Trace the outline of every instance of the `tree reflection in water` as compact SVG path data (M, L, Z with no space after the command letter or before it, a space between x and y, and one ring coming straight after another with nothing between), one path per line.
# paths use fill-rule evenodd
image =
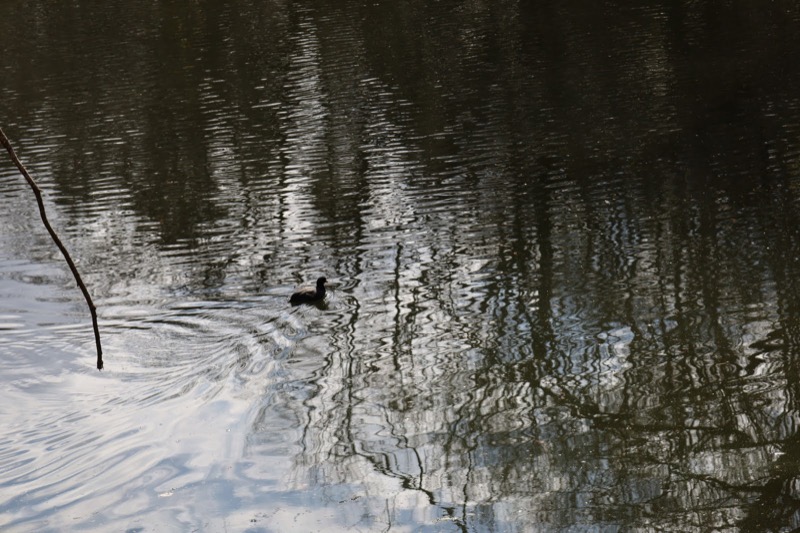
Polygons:
M88 270L122 320L137 304L212 331L224 348L201 360L177 390L190 391L209 373L221 390L256 387L243 370L268 353L274 373L244 411L253 413L240 463L266 464L273 457L292 462L291 479L269 480L291 494L321 491L324 504L364 506L361 517L339 517L364 529L443 528L465 531L788 529L797 527L795 463L798 357L800 110L796 5L780 1L765 5L739 1L721 7L702 1L627 6L498 2L306 2L287 4L242 2L132 8L117 2L21 11L21 6L0 6L3 51L12 76L0 105L13 120L5 129L27 147L32 165L52 180L65 223L87 258L104 257ZM328 308L285 314L283 287L323 271L342 281L331 293ZM268 506L257 496L265 480L237 471L230 508ZM170 306L182 301L219 302L220 309L195 315ZM8 21L23 19L36 23L26 35ZM236 363L215 360L220 353L237 353ZM177 361L195 361L194 354L177 353Z

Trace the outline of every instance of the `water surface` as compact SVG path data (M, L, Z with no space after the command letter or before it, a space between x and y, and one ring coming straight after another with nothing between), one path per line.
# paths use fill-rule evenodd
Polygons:
M7 531L709 531L786 531L800 526L797 383L800 366L800 99L798 9L794 3L649 2L635 6L501 2L81 2L41 2L0 5L0 124L45 192L50 219L72 253L98 307L107 369L96 371L89 313L62 259L41 226L32 195L10 162L0 165L0 526ZM333 282L324 305L291 308L286 301L295 286L322 275Z

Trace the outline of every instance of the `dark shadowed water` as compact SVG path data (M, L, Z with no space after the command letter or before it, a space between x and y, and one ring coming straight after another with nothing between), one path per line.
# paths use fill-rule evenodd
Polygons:
M788 1L513 2L449 1L30 1L0 2L0 124L43 189L50 219L71 252L98 306L106 369L97 372L89 312L64 262L42 227L31 192L3 152L0 156L0 529L4 531L267 532L791 531L800 524L800 7ZM286 300L294 287L322 275L332 281L325 304L292 308Z

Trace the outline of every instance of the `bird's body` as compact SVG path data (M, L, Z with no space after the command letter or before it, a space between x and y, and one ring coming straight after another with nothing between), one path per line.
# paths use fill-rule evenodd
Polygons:
M312 303L320 301L324 299L326 294L325 285L326 281L327 281L325 277L319 277L316 282L316 287L302 287L292 294L290 298L290 304L295 305L306 303Z

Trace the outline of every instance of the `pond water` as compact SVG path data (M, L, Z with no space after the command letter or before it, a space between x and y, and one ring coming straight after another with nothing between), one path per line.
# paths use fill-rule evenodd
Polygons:
M349 1L8 1L0 3L0 125L43 190L50 220L75 259L98 308L106 369L97 372L89 311L61 256L42 227L32 193L3 152L0 173L0 526L3 531L236 531L259 532L788 531L800 526L800 65L800 8L790 1L596 3ZM290 292L322 275L330 280L328 298L319 306L289 306Z

